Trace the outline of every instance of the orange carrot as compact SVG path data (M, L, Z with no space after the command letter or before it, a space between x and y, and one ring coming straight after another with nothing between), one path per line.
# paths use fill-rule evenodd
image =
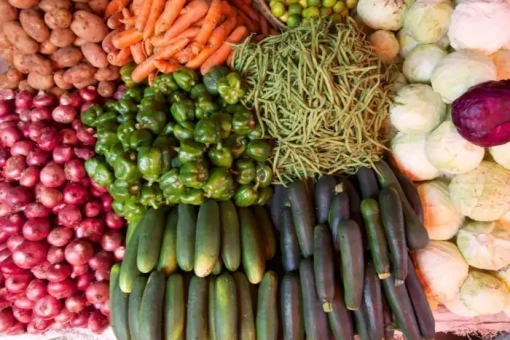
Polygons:
M187 46L190 41L190 39L188 38L184 38L173 44L170 44L160 48L157 53L158 54L153 54L159 59L166 59L170 58L177 53L181 51Z
M131 7L131 10L134 15L139 15L144 2L144 0L133 0Z
M127 47L136 43L142 41L142 33L138 31L134 28L132 28L125 31L123 31L117 34L112 37L112 42L115 47L119 49L126 47Z
M178 70L181 66L176 60L172 59L168 60L164 60L158 59L159 60L155 60L154 64L158 70L159 71L163 73L172 73Z
M154 84L154 82L156 75L156 71L154 71L150 73L147 78L148 79L148 83L151 88Z
M212 0L209 10L205 18L205 21L201 28L201 29L195 40L199 44L204 45L207 41L211 35L215 28L217 26L221 16L221 0Z
M246 38L249 34L248 29L244 26L239 26L230 34L226 40L219 49L210 56L202 65L200 69L202 74L206 74L212 67L223 64L227 59L232 50L231 44L237 44Z
M234 6L243 12L251 19L256 22L260 21L259 20L259 17L256 11L248 5L241 0L229 0Z
M139 32L143 32L144 28L147 23L150 13L153 0L144 0L142 6L138 15L135 23L135 27Z
M198 28L202 27L205 22L205 17L201 19L193 24L193 27L198 27Z
M248 28L250 32L255 32L257 31L257 27L256 27L254 22L249 18L247 16L244 12L240 11L238 11L238 20L240 24L244 25Z
M221 1L221 14L225 16L230 16L234 14L235 9L229 5L227 1Z
M193 53L191 48L189 46L184 49L176 54L175 55L175 59L181 64L185 64L195 57L197 55Z
M153 46L158 47L170 44L172 44L184 38L194 39L200 30L200 28L199 27L191 26L183 32L177 37L169 40L164 39L164 35L162 34L151 38L150 40L153 45Z
M135 44L130 46L131 54L135 63L138 64L142 63L146 58L146 57L142 44L142 42L139 42Z
M267 21L265 17L261 14L260 15L260 21L259 19L261 29L261 33L265 36L267 36L269 32L269 26Z
M145 26L143 30L143 38L144 40L148 39L154 35L155 31L156 21L160 16L162 13L165 6L165 4L166 0L153 0L152 5L150 10L150 14L148 18Z
M196 22L203 18L206 14L210 5L204 0L196 0L186 5L187 13L180 16L177 19L174 23L165 34L165 39L175 38Z
M149 74L156 70L156 66L154 65L154 61L156 60L155 56L151 56L141 63L136 66L131 75L131 77L133 81L138 83L142 81L147 78Z
M233 53L232 51L227 58L227 62L226 60L227 66L232 67Z
M168 0L163 11L156 21L155 26L155 34L158 35L168 30L173 24L186 3L186 0Z
M128 28L134 27L135 21L136 21L136 17L131 17L127 18L121 19L121 21L126 27L126 28L130 27Z
M108 61L111 65L118 66L120 67L128 63L131 59L131 52L129 47L125 47L117 51L109 53L107 57Z
M154 48L150 40L145 40L143 43L143 49L145 52L145 54L149 56L153 54Z
M104 18L107 19L117 12L119 12L129 4L130 0L114 0L110 2L109 2L105 10L105 13Z

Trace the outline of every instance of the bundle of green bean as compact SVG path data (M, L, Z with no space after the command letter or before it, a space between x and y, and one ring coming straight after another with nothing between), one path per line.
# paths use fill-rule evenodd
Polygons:
M248 95L244 97L244 104L254 107L267 135L275 139L275 145L271 159L274 171L278 181L285 182L293 178L316 177L323 174L354 173L359 167L370 166L379 159L384 148L385 137L382 131L390 102L390 84L396 69L383 65L353 20L348 18L345 23L337 25L324 20L312 21L263 40L258 44L247 42L236 47L233 62L234 68L244 76L250 87Z

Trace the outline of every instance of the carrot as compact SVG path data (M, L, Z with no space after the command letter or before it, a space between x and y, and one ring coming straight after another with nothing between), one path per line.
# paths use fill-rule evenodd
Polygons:
M144 0L141 9L140 7L140 12L137 16L136 22L135 23L135 27L139 32L143 32L144 28L147 23L150 13L153 0Z
M278 33L278 31L272 28L270 28L269 33L271 35L277 35Z
M187 38L183 38L177 42L165 46L160 48L157 53L158 54L153 54L159 59L167 59L171 57L177 53L181 51L187 46L191 39Z
M238 11L238 20L240 24L244 25L248 28L250 32L256 32L257 30L257 29L254 22L249 18L247 16L244 12L240 11Z
M233 53L232 51L227 58L227 62L226 60L227 66L232 67Z
M164 60L158 59L159 60L155 60L154 64L158 70L159 71L163 73L172 73L178 70L181 66L176 60L172 59L168 60Z
M156 60L155 56L151 56L141 63L136 66L131 75L131 77L133 81L138 83L142 81L147 78L149 74L156 70L156 65L155 67L154 61Z
M123 22L125 26L125 30L127 30L133 28L136 20L136 17L132 15L129 9L127 8L123 8L122 11L123 17L125 22Z
M122 19L121 18L121 22L126 26L126 28L130 27L128 28L134 27L135 21L136 21L136 17L131 17Z
M138 64L142 63L146 58L146 57L142 44L142 42L139 42L135 44L130 46L131 54L135 63Z
M256 22L260 21L259 20L259 17L256 11L250 7L250 6L243 2L243 0L229 0L234 6L243 12L251 19Z
M164 10L156 21L155 26L155 34L158 35L168 30L173 24L186 3L186 0L169 0L166 4Z
M262 35L267 36L269 32L269 26L267 21L265 17L261 14L260 13L260 18L259 22L260 22L261 31Z
M201 28L201 29L195 40L199 44L204 45L207 41L213 32L219 21L221 16L221 0L212 0L212 1L207 14L205 18L205 21Z
M156 76L156 71L154 71L150 73L147 78L148 79L148 83L151 88L154 84L154 80Z
M112 37L112 42L114 46L115 47L119 49L126 47L127 47L136 43L142 41L142 33L138 31L134 28L132 28L121 32L117 34Z
M124 8L130 3L130 0L114 0L110 2L109 2L105 10L105 12L104 19L108 19L110 17L114 14L121 11Z
M128 63L131 59L131 52L129 47L125 47L117 51L109 53L107 57L109 63L112 65L120 67Z
M172 26L165 34L165 39L175 38L196 22L203 18L206 14L210 5L204 0L196 0L186 5L187 13L179 16Z
M133 0L131 7L131 10L132 12L135 16L139 15L144 2L144 0Z
M150 40L145 40L143 43L143 49L145 52L145 54L149 56L153 54L154 48Z
M193 24L193 27L197 27L200 28L205 22L205 17L203 17L203 18Z
M230 34L226 40L219 49L210 56L202 65L200 69L202 74L206 74L212 67L223 64L227 59L232 50L231 44L237 44L246 38L249 34L248 29L244 26L239 26Z
M152 5L150 10L150 14L148 18L145 26L143 30L143 39L146 40L153 36L155 32L156 20L159 18L162 13L165 6L165 4L166 0L153 0Z

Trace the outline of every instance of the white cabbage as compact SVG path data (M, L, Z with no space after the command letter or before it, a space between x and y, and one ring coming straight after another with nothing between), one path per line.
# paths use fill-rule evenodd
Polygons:
M457 245L460 251L470 266L481 269L490 270L498 270L510 264L510 229L505 228L494 222L483 222L471 221L460 229L457 236Z
M439 1L421 0L416 2L410 7L405 16L404 24L404 28L411 37L418 42L423 44L434 43L441 39L447 32L450 22L450 18L453 12L453 8L449 1Z
M421 44L415 40L403 29L402 29L398 31L397 36L400 48L400 50L399 54L402 58L406 58L413 49L419 45Z
M501 217L510 210L510 171L493 162L486 161L482 161L478 167L468 172L455 176L452 180L449 187L451 200L453 204L460 213L476 221L495 221Z
M460 298L467 308L481 315L490 315L499 313L504 310L504 309L510 301L510 294L504 283L499 279L492 275L475 270L471 270L460 290Z
M489 148L489 151L494 160L499 164L505 168L510 170L510 142L504 144L492 147Z
M490 56L495 65L497 73L497 80L503 80L510 79L510 50L505 50L501 49L495 53Z
M429 85L421 84L411 84L403 87L397 92L392 105L389 110L391 123L401 132L411 134L423 134L431 131L439 125L444 119L446 112L446 106L442 101L440 97Z
M467 172L477 167L483 159L485 152L484 148L471 143L462 137L458 132L452 121L445 121L429 135L426 144L426 155L430 162L440 171L446 174L459 174Z
M439 302L450 301L456 297L462 284L468 275L469 267L465 261L457 248L453 243L445 241L430 241L426 248L415 251L415 258L418 270L421 277L429 292L437 297Z
M424 225L431 240L449 240L455 235L461 226L464 220L464 216L459 213L452 204L449 197L448 184L442 180L437 179L432 181L418 183L417 188L423 206L424 216Z
M478 316L479 314L467 308L465 304L461 301L460 296L461 295L457 295L453 300L448 301L444 301L443 304L448 310L454 314L459 316L471 318L472 317Z
M391 144L392 150L392 159L398 169L405 175L414 181L419 181L430 180L438 177L440 173L428 160L425 154L425 144L427 135L414 135L399 133L397 133L392 140Z
M379 56L382 61L386 63L393 61L397 57L400 48L397 40L394 33L386 30L379 30L369 35L368 40L374 49L375 53Z
M433 71L439 62L449 54L443 49L435 44L424 44L416 47L409 53L403 64L403 73L410 82L415 83L429 83Z
M469 50L460 50L450 54L439 63L432 74L431 83L434 91L440 94L444 102L451 103L467 91L470 87L486 81L496 80L496 69L494 64L490 58L480 52Z
M357 13L364 22L370 27L375 30L380 29L396 31L402 27L405 13L414 0L359 0L357 6Z

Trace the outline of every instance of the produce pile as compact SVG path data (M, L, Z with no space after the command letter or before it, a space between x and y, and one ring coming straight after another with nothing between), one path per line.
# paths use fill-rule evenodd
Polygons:
M335 0L294 0L289 2L278 0L272 0L268 3L272 14L291 28L298 26L302 21L306 22L307 20L325 17L334 22L338 23L349 14L349 9L355 8L357 4L356 0L337 1Z

